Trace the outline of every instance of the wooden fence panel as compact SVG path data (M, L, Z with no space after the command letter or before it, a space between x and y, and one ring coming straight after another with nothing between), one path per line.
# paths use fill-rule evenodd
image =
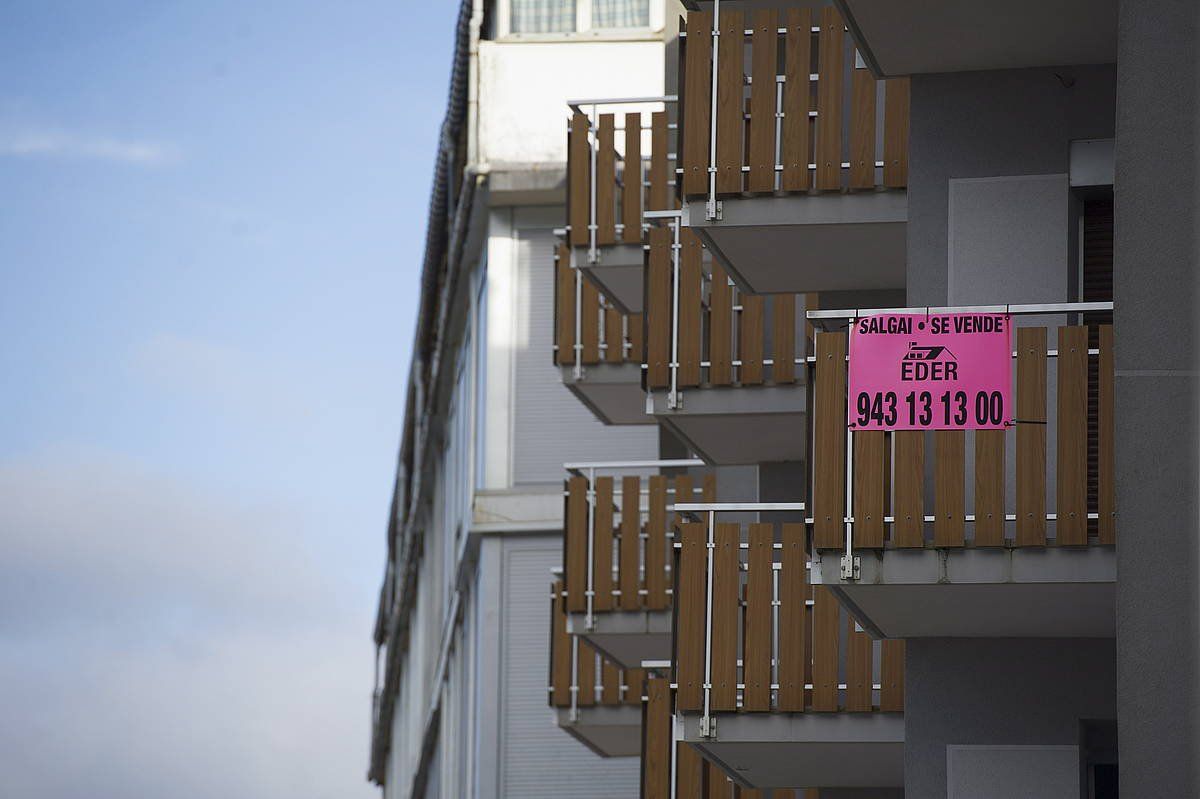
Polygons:
M935 510L934 537L935 547L962 547L965 541L965 432L960 430L939 430L934 433L935 447L934 506Z
M617 182L615 140L615 118L613 114L600 114L597 135L596 180L596 209L597 243L601 245L610 245L616 242L616 188Z
M671 182L668 169L669 142L668 137L668 119L665 110L651 113L651 155L649 171L649 189L647 199L647 210L670 210L669 199L669 187Z
M565 545L566 551L565 583L568 594L567 599L567 609L571 612L586 612L587 558L587 486L585 477L574 476L567 480L568 498L567 496Z
M601 699L601 704L605 705L614 706L621 703L621 675L620 670L616 664L602 656L601 661L601 684L602 688Z
M553 627L551 643L551 684L552 688L551 703L554 707L570 707L570 699L572 647L571 638L567 631L567 620L563 597L563 581L556 581L552 588L552 605Z
M1115 473L1114 359L1113 350L1113 325L1100 325L1099 331L1098 408L1098 531L1100 544L1115 544L1116 532Z
M707 539L705 525L701 523L687 523L681 525L678 575L676 580L675 677L677 684L676 702L679 710L702 710L704 673Z
M570 252L568 246L560 244L557 248L556 266L557 276L556 305L556 324L557 363L562 365L575 363L575 292L576 270L570 267Z
M645 580L647 592L645 603L647 608L653 610L659 610L668 608L666 570L665 566L667 554L666 523L667 485L665 476L654 475L649 478L649 508L645 554Z
M818 333L816 337L814 448L813 462L820 465L814 471L813 479L814 483L814 546L818 548L840 548L844 542L846 426L846 367L845 360L847 339L845 333Z
M795 318L796 294L779 294L771 296L772 310L772 380L776 385L789 384L795 382Z
M807 619L806 608L808 577L806 566L808 560L805 525L801 523L784 523L781 532L783 546L779 579L779 608L778 681L778 709L782 712L802 712L805 708L806 657L805 628Z
M645 691L646 670L639 668L625 670L623 673L625 688L626 688L623 700L625 704L632 705L640 705Z
M679 359L678 384L681 388L699 386L701 374L701 272L701 247L698 237L688 229L683 229L681 239L682 247L680 269L678 336L678 353Z
M582 345L581 354L581 360L583 364L595 364L600 362L599 335L599 325L600 303L598 288L589 280L583 278L582 283L580 315L581 341Z
M885 540L884 513L885 457L885 433L878 430L865 430L853 432L854 452L853 505L854 527L853 543L856 548L883 548Z
M975 434L975 457L974 546L1003 546L1005 535L1005 462L1006 432L1002 430L977 430Z
M869 70L855 68L852 73L850 136L850 169L849 182L850 188L870 189L875 187L876 137L876 82Z
M778 12L773 9L762 9L755 12L752 39L752 73L749 148L749 162L748 191L772 193L775 188L775 155L777 47Z
M1044 546L1046 542L1046 388L1047 328L1017 328L1016 399L1016 542L1017 546Z
M905 641L899 639L881 641L881 679L880 710L886 712L904 712L904 671Z
M619 549L619 580L620 596L619 605L622 610L637 610L641 607L640 584L641 526L640 509L640 478L636 475L622 477L622 513Z
M831 5L822 8L821 13L819 48L818 93L816 149L816 188L822 190L841 189L843 92L845 59L843 37L843 21L836 8Z
M812 676L813 686L812 707L814 711L833 712L838 710L839 643L838 634L840 606L828 589L822 586L813 586L813 600Z
M1088 344L1088 328L1083 326L1065 326L1058 329L1057 383L1056 486L1056 540L1059 545L1082 546L1087 544L1087 524Z
M783 169L780 185L784 191L807 191L811 186L809 171L811 144L810 128L811 92L810 70L811 60L811 14L809 8L791 8L786 11L785 76L781 140L781 158Z
M716 386L730 385L732 381L731 352L733 331L732 324L732 310L733 302L732 293L727 274L721 266L714 262L712 266L712 276L710 290L709 351L709 384Z
M856 622L847 614L846 622L847 650L845 710L849 712L870 712L873 708L872 692L873 680L873 643L869 635L858 628Z
M676 796L672 799L701 799L702 795L704 778L704 766L705 762L696 749L685 743L679 742L677 746L677 757Z
M613 307L604 309L604 341L605 345L604 360L610 363L620 363L624 358L623 315Z
M640 244L642 240L642 219L643 173L641 153L641 144L642 138L641 123L642 117L640 113L635 112L624 114L624 167L622 175L622 186L621 215L623 227L621 239L626 244Z
M738 631L740 586L739 557L740 523L717 523L714 530L712 608L711 652L712 661L711 668L712 686L710 705L715 711L732 711L736 709L737 665L739 636Z
M719 22L718 100L717 107L716 190L722 194L740 194L743 188L744 79L743 74L744 44L744 16L741 11L723 10Z
M895 477L892 542L895 547L924 547L924 487L925 431L896 431L893 436L895 452Z
M641 799L674 799L670 794L672 732L671 727L671 709L669 680L664 678L652 678L647 681L646 690L647 701L643 713L642 736L642 788Z
M764 297L756 295L740 294L741 310L739 344L741 365L739 369L739 382L743 385L760 385L763 381Z
M647 388L666 388L670 379L669 365L671 353L672 274L671 249L673 239L670 229L653 227L649 232L649 256L646 281L647 286L645 303L646 333Z
M579 637L575 637L575 642L577 646L576 661L577 706L582 707L592 706L596 704L596 650Z
M745 640L743 658L743 711L770 711L773 608L773 560L774 524L749 524L748 540L747 604L745 618Z
M630 314L627 318L628 337L630 346L626 353L626 359L633 363L640 364L645 363L644 334L644 317L642 313Z
M581 113L575 113L571 117L568 140L568 217L570 228L570 243L575 247L589 244L590 206L590 181L591 159L589 136L589 122L587 116Z
M607 611L613 609L613 559L614 491L613 478L609 476L600 476L595 479L594 487L595 495L595 505L593 515L593 608L598 611Z
M885 186L891 188L903 188L907 186L910 113L910 78L889 78L885 84L884 128L884 162L883 177Z
M713 15L708 10L688 13L686 24L687 37L684 47L685 75L684 86L682 144L682 191L685 196L704 195L708 190L708 168L709 158L712 31Z

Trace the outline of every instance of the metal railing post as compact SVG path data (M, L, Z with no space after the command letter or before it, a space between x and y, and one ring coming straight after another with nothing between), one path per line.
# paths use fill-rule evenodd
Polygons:
M713 25L711 33L712 59L710 110L710 149L708 170L709 192L705 210L705 220L709 221L720 218L719 210L716 198L716 163L719 51L719 30L720 0L714 0Z
M700 736L705 737L715 737L715 723L711 716L712 652L713 577L714 571L713 557L715 545L715 511L711 509L708 513L708 523L706 551L707 571L705 637L705 665L703 691L703 714L700 724Z
M570 689L571 701L569 717L572 722L578 721L578 701L579 681L578 677L579 669L579 641L577 636L572 636L571 675L571 682Z
M594 557L595 507L595 469L589 469L587 477L588 485L587 493L588 509L587 566L586 613L586 628L591 632L594 628L594 570L595 566Z
M574 352L573 376L574 380L580 380L583 374L582 361L583 346L582 341L582 271L574 264L574 253L572 248L570 264L575 276L575 341L573 346Z
M672 325L671 348L670 381L670 390L668 396L668 409L674 410L682 407L678 389L678 375L679 359L678 355L679 325L680 263L680 221L677 217L672 223L673 237L672 251L673 269Z
M846 433L846 439L845 506L844 511L845 551L840 564L840 577L845 580L857 580L859 575L859 563L853 552L853 455L853 431L847 424ZM853 329L855 321L852 317L849 321L849 328Z
M598 259L597 240L596 185L597 171L597 152L599 147L597 125L597 104L592 104L589 116L590 168L590 204L589 239L589 263L597 263Z

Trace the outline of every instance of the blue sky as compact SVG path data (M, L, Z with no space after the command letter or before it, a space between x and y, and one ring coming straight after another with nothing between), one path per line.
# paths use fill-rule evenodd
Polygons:
M456 2L49 2L3 3L0 16L0 356L5 388L0 394L0 792L3 796L345 797L374 795L365 782L372 661L370 638L414 317L435 137L444 109Z

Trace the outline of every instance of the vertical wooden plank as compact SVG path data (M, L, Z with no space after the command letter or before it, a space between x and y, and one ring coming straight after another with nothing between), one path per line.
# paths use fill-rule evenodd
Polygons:
M732 711L736 709L736 698L738 643L738 628L740 587L739 556L740 523L716 523L714 532L711 651L712 662L711 666L712 686L710 705L715 711Z
M1115 474L1115 439L1113 325L1100 325L1099 330L1098 408L1098 525L1099 543L1104 544L1115 544L1116 531Z
M622 512L619 552L619 576L620 598L619 605L622 610L636 610L641 606L640 587L641 521L640 514L640 478L636 475L624 477L622 481Z
M565 585L567 592L567 609L571 612L584 612L586 608L587 562L587 485L585 477L574 476L567 479L567 488L568 492L566 514L565 559Z
M863 631L858 629L855 620L847 614L846 619L847 653L845 710L849 712L870 712L873 708L872 696L873 648L871 638Z
M840 610L837 601L824 586L813 586L812 680L813 684L812 710L832 713L838 710L838 671L839 649L838 633Z
M1046 384L1047 333L1046 328L1017 328L1016 434L1016 546L1044 546L1046 542L1046 504L1045 500L1046 468Z
M684 94L682 110L683 128L681 132L683 171L682 190L685 196L704 195L708 190L708 171L709 155L713 14L707 10L688 13L686 24L686 42L684 50Z
M780 712L802 712L805 708L805 663L806 653L804 629L807 618L806 607L808 576L806 566L808 556L805 544L805 526L801 523L784 523L782 527L781 536L783 545L779 581L779 612L778 677L779 685L777 706Z
M620 363L624 358L623 321L623 315L613 307L608 307L604 309L605 319L605 342L604 361L611 363Z
M869 70L855 68L852 73L851 128L850 133L850 177L849 184L851 188L867 189L875 187L876 131L875 107L876 103L876 82Z
M643 175L641 153L641 113L634 112L624 114L624 167L622 175L622 216L623 230L621 240L629 244L639 244L642 240L642 217Z
M773 559L774 525L767 523L749 524L748 541L747 600L743 662L743 711L770 711L770 699L773 611L772 601L773 585Z
M704 760L705 784L704 799L732 799L731 792L731 784L727 775L713 762L709 760Z
M934 545L940 547L962 547L965 541L965 432L960 430L939 430L934 433L935 443L935 497Z
M577 695L577 706L582 707L592 706L596 704L596 651L581 638L575 637L577 644L576 675Z
M739 293L742 309L741 313L739 342L740 354L739 382L743 385L760 385L763 381L764 300L762 296Z
M613 478L609 476L600 476L595 479L595 506L593 518L594 529L593 536L593 608L598 611L607 611L613 609L613 537L614 509Z
M842 18L833 5L822 7L821 14L819 46L818 93L816 136L816 188L822 190L841 188L843 94L845 59Z
M755 12L752 39L752 71L749 152L749 162L748 191L772 193L775 187L776 74L778 13L773 9L762 9Z
M1005 518L1005 430L977 430L975 434L975 505L974 546L1004 546Z
M601 656L601 676L600 683L602 688L600 703L604 705L618 705L621 701L620 690L621 685L620 670L615 663Z
M679 710L700 710L703 704L706 598L706 534L705 525L698 523L681 524L679 562L676 585L675 660L675 677L677 684L676 702Z
M705 761L693 747L680 741L677 745L677 761L676 794L675 799L701 799L703 790Z
M894 521L892 542L895 547L924 547L924 473L925 431L898 431L893 434L895 451L895 499L893 511Z
M565 244L559 244L557 248L556 266L557 276L556 305L556 323L557 362L561 365L574 363L575 355L575 290L576 270L570 267L570 250Z
M672 739L669 679L653 678L647 682L646 691L647 701L643 713L642 736L642 786L641 799L670 799L671 753Z
M781 184L783 191L807 191L811 186L809 170L811 143L810 139L811 73L811 14L809 8L791 8L786 11L785 64L785 79L783 101L783 118L781 136L781 158L783 169Z
M814 471L814 546L818 548L840 548L844 543L846 418L846 333L816 333L816 357L814 398L814 464L821 464Z
M884 712L904 712L904 669L905 641L901 639L889 639L881 642L881 685L880 710Z
M591 156L588 135L589 124L587 116L581 113L575 113L571 117L568 140L568 220L570 227L570 243L575 247L589 244L590 206L590 180Z
M730 385L732 381L731 352L733 334L732 325L732 292L726 272L720 265L715 262L712 265L712 276L710 288L709 351L709 384L716 386Z
M599 322L600 304L598 288L589 280L583 278L582 285L580 309L581 317L581 361L585 364L595 364L600 361L599 338Z
M645 601L646 607L652 610L661 610L668 606L667 596L666 563L667 550L666 529L666 514L667 494L666 477L659 475L654 475L649 478L649 507L645 553L645 581L647 592Z
M884 461L885 433L879 430L863 430L853 432L854 449L853 506L853 543L856 548L882 548L884 544Z
M639 705L642 701L645 689L646 670L639 668L625 670L623 674L626 689L623 702L628 705Z
M646 380L648 389L664 388L669 385L669 366L671 351L672 271L670 250L673 239L671 231L665 228L656 227L649 230L649 255L646 280L646 294L644 311L646 322Z
M628 315L628 333L629 347L626 353L626 360L639 364L645 363L646 355L644 345L644 317L642 313Z
M910 78L890 78L885 82L884 135L884 186L891 188L904 188L907 184L909 140L910 98Z
M778 385L794 383L795 378L795 316L796 294L778 294L771 297L772 307L772 381Z
M704 474L702 480L701 501L707 503L716 502L716 474L709 472Z
M551 643L551 681L552 689L551 702L554 707L570 707L571 668L572 652L571 638L567 632L567 620L563 597L563 581L554 582L552 589L552 601L553 629Z
M1088 353L1087 328L1083 326L1065 326L1058 329L1057 384L1056 483L1056 540L1059 545L1082 546L1087 545L1087 405Z
M681 232L682 247L680 269L678 337L678 354L679 358L678 385L682 387L699 386L701 373L700 363L701 359L701 248L699 239L690 229L684 228Z
M599 115L597 135L596 182L596 209L597 243L601 245L615 244L616 238L615 222L616 218L616 185L615 116L610 113Z
M669 210L669 190L670 180L668 168L668 119L665 110L651 113L651 156L649 170L649 190L647 198L647 210Z
M742 169L743 160L744 98L743 54L744 50L744 14L740 11L722 9L719 21L720 35L718 41L719 53L718 74L716 190L720 194L741 193L743 188Z

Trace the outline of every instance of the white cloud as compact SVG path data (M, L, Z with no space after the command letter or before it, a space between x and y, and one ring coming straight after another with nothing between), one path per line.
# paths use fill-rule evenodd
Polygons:
M151 141L129 140L73 134L51 129L0 130L0 156L19 157L63 157L91 159L145 166L159 166L177 161L179 157L177 149L170 145Z

